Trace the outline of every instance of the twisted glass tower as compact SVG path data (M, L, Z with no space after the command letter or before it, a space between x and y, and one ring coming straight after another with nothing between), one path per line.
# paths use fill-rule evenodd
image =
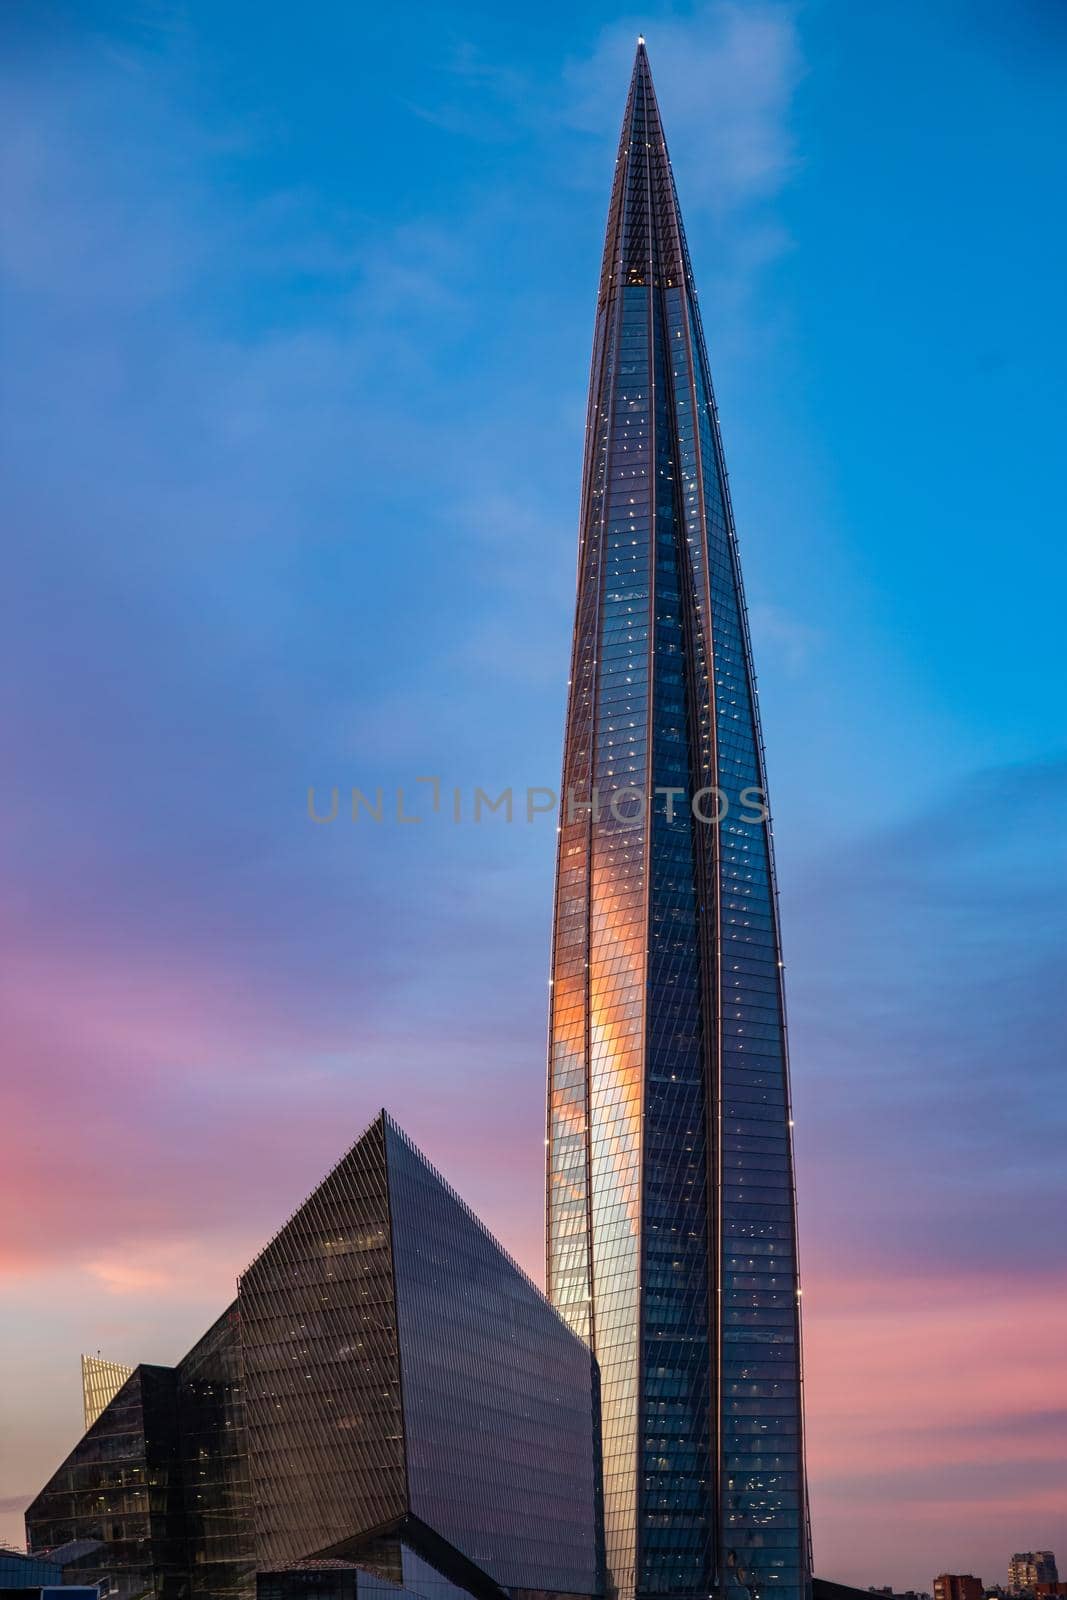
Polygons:
M804 1599L810 1580L802 1427L799 1301L790 1110L777 910L755 685L725 466L689 256L644 44L639 42L616 166L597 305L584 464L577 601L565 744L554 925L548 1109L548 1289L554 1303L595 1352L601 1369L605 1532L611 1587L616 1594Z

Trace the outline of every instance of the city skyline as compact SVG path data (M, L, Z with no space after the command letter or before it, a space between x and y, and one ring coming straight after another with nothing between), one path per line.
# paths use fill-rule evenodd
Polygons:
M1063 219L1048 203L1064 182L1062 9L903 3L891 50L882 14L843 4L654 7L631 17L595 5L512 13L414 5L401 20L328 4L286 29L259 8L43 3L4 9L4 442L13 542L5 595L3 1121L0 1378L0 1512L8 1538L82 1411L78 1351L169 1363L200 1334L256 1243L384 1097L534 1277L543 1275L543 1048L554 826L456 828L314 829L305 818L308 785L549 784L558 773L589 329L617 131L619 91L643 26L665 106L715 373L745 563L774 805L790 1017L804 1285L809 1478L819 1573L924 1590L940 1570L1004 1577L1010 1551L1064 1547L1063 1109L1058 982L1066 878L1058 822L1066 781L1059 614L1065 556L1048 514L1057 501Z

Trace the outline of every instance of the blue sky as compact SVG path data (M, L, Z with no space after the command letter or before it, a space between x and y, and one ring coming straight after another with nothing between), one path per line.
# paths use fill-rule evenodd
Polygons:
M1011 1549L1067 1545L1063 1516L1064 1364L1051 1336L1064 1291L1062 1018L1064 723L1062 486L1066 13L1050 3L775 4L474 6L54 5L12 2L4 10L3 450L8 513L2 626L3 1116L17 1130L0 1255L7 1320L0 1413L15 1444L0 1464L7 1529L76 1430L78 1349L169 1361L203 1329L246 1259L384 1100L519 1257L539 1274L544 1011L554 828L541 823L313 828L304 811L308 786L553 784L559 765L589 344L604 216L635 34L645 32L678 180L720 403L752 618L779 851L797 1100L817 1558L828 1576L924 1587L942 1566L1002 1578Z

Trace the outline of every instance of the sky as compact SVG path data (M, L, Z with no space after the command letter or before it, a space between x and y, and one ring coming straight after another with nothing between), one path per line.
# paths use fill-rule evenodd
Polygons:
M1067 14L1054 0L726 1L619 9L592 1L368 6L7 0L2 25L2 443L6 509L0 615L0 1062L0 1536L22 1542L21 1511L80 1433L79 1352L172 1363L232 1298L235 1276L384 1103L537 1280L542 1281L544 1053L554 820L433 814L427 775L462 794L557 783L572 610L585 391L603 224L635 37L645 33L685 214L723 424L757 657L782 899L796 1116L811 1490L817 1572L845 1582L927 1588L942 1569L1003 1581L1014 1549L1067 1549L1067 1107L1063 1031L1067 741L1063 697L1063 420ZM384 791L386 818L312 823L306 798ZM421 823L396 821L397 787Z

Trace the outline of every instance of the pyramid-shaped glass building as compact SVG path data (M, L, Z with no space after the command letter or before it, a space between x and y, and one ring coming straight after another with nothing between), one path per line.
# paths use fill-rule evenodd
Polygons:
M240 1277L236 1300L175 1368L138 1365L28 1508L28 1546L34 1553L79 1541L78 1576L107 1583L112 1600L321 1600L403 1600L403 1592L427 1600L585 1600L602 1592L596 1367L590 1351L384 1111L373 1122Z

